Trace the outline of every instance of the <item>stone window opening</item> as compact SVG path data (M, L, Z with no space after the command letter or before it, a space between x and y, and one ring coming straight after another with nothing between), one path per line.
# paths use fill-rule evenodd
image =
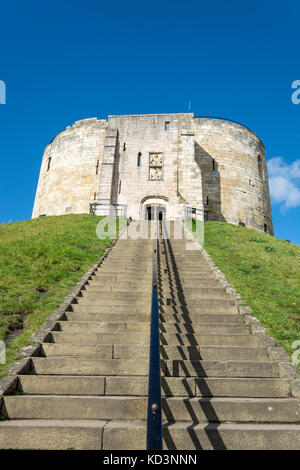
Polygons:
M267 233L268 233L268 225L266 224L264 224L264 232Z
M207 196L206 199L206 205L209 205L209 196Z
M170 130L170 123L171 122L167 121L165 123L165 129L166 131Z
M215 161L216 160L212 159L212 173L214 176L215 172Z
M119 183L119 195L121 192L121 180Z
M142 166L142 153L140 152L139 151L137 161L137 165L138 167Z
M96 200L96 192L94 192L94 200Z
M259 154L258 157L258 169L259 177L260 179L264 179L263 169L262 160L261 156Z
M126 143L124 141L123 147L123 151L126 151Z
M49 157L48 160L47 167L47 171L49 171L51 164L51 157Z
M98 175L99 165L99 161L98 159L96 166L96 175Z

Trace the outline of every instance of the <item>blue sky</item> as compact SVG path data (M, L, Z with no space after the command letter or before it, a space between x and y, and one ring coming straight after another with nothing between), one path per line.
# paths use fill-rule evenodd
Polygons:
M7 103L0 106L0 150L1 164L0 197L0 223L30 218L43 150L55 135L76 120L89 117L105 117L109 114L188 112L188 101L191 100L191 109L196 115L225 117L245 124L257 133L265 143L268 160L281 157L273 162L272 171L273 217L276 236L300 244L300 106L292 103L292 82L300 79L299 29L300 9L299 2L293 0L284 2L263 0L250 2L228 1L201 2L197 1L119 1L109 2L99 1L13 1L0 5L0 80L5 81L7 89Z

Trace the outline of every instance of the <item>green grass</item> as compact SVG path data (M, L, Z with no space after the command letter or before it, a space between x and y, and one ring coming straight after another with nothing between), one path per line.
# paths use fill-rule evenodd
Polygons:
M300 339L300 246L283 241L266 234L250 229L221 222L206 222L205 227L205 243L204 247L213 260L216 266L220 268L242 297L246 304L250 306L254 314L289 355L294 352L292 345L293 341Z
M66 215L57 217L47 217L21 222L0 225L0 340L6 340L8 348L6 364L0 366L0 377L6 374L11 364L18 356L18 350L31 342L31 336L57 307L68 293L69 289L77 283L89 266L97 262L111 242L109 239L101 240L96 236L96 226L101 217L90 215Z

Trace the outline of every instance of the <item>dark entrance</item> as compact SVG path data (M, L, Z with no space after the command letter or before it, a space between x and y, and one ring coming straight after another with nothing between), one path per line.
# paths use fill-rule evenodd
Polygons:
M166 209L164 206L156 205L147 206L146 207L145 216L146 220L154 220L156 219L161 220L165 219L166 215Z

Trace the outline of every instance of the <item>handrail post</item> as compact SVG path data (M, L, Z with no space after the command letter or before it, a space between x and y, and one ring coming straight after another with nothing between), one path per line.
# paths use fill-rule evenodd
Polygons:
M158 230L158 221L155 219L155 229L153 245L153 260L152 283L152 295L151 318L150 344L149 367L148 401L147 430L147 450L162 450L162 415L161 392L160 356L159 318L158 293L158 239L159 235Z

